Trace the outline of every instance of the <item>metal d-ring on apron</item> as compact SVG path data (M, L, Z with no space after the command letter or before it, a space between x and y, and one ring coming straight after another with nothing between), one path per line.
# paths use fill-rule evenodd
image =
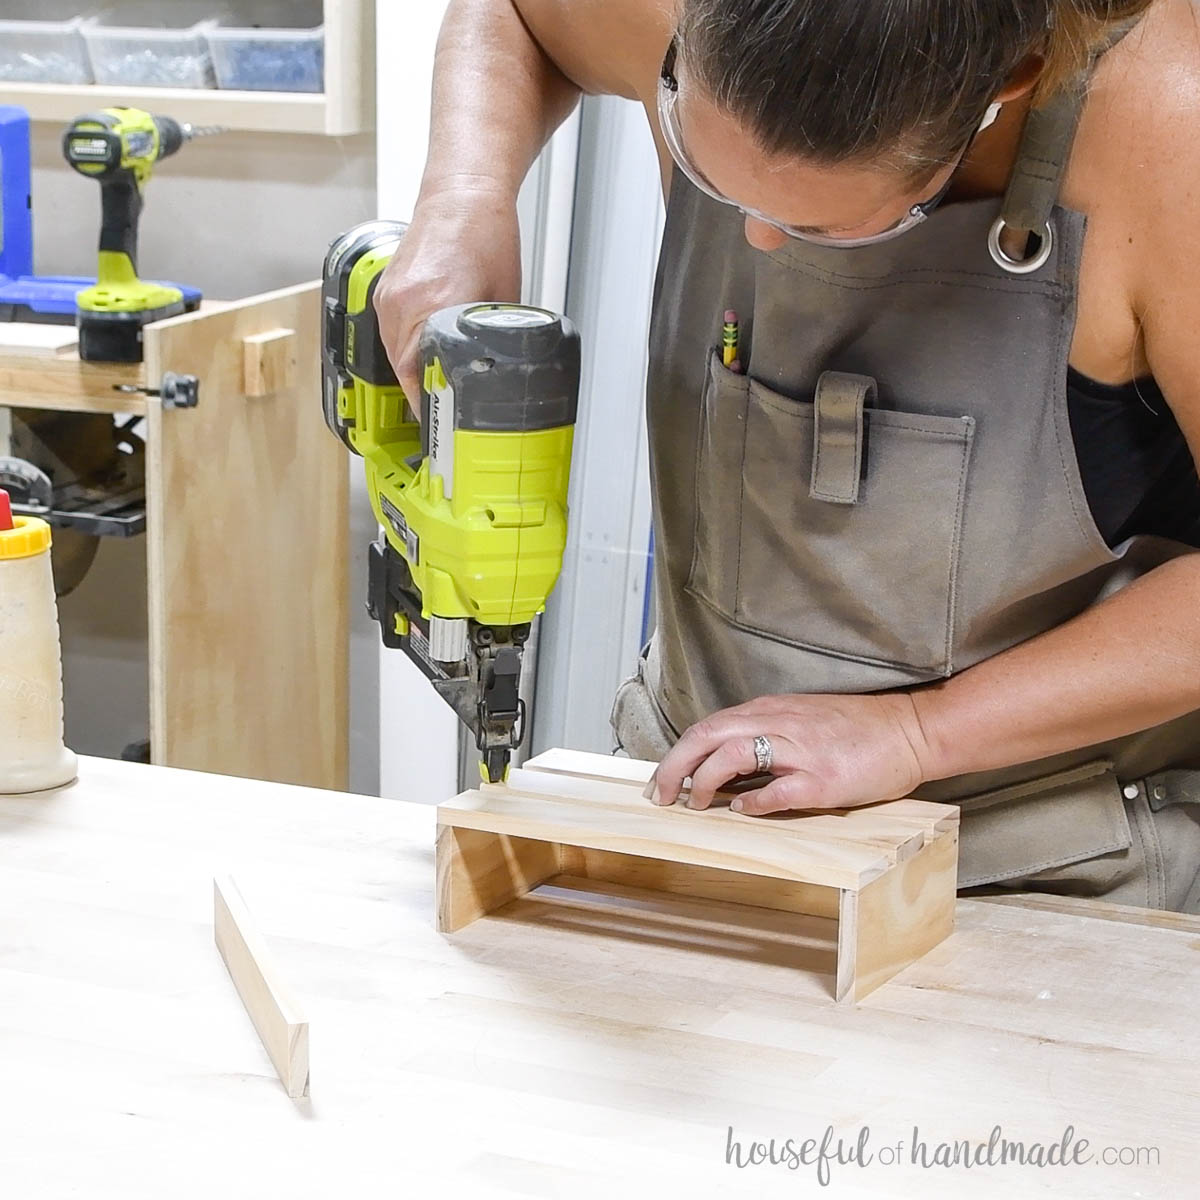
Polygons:
M1020 155L1011 175L1001 213L989 230L988 249L996 265L1013 274L1033 274L1046 264L1053 250L1054 228L1051 218L1058 195L1062 173L1068 160L1093 68L1090 66L1057 94L1029 112L1023 132ZM1002 246L1005 232L1010 232L1027 247L1036 240L1034 251L1021 258L1012 258ZM1117 26L1093 58L1093 64L1124 37L1137 22L1127 21Z
M942 679L1064 622L1187 547L1142 537L1109 549L1092 519L1079 475L1066 405L1066 373L1074 326L1085 217L1056 203L1084 92L1084 81L1028 121L1008 197L950 203L898 240L847 250L793 241L768 254L749 247L738 212L710 199L675 172L655 291L647 403L656 539L656 631L636 674L618 693L612 717L618 741L634 757L659 758L686 727L715 710L772 693L869 693ZM1200 802L1200 712L1161 726L1051 759L929 784L918 794L963 805L960 888L985 885L1087 894L1162 908L1199 904ZM739 311L745 374L732 374L714 352L726 307ZM1032 259L1011 260L999 244L1003 225L1042 235Z
M1085 93L1085 81L1078 81L1042 107L1031 111L1026 121L1020 157L1011 177L1001 212L988 232L988 250L998 266L1013 274L1034 274L1048 262L1054 248L1054 227L1051 219L1058 192L1062 169L1068 158ZM1025 244L1035 239L1038 244L1034 252L1021 259L1011 257L1001 245L1005 230L1024 235Z

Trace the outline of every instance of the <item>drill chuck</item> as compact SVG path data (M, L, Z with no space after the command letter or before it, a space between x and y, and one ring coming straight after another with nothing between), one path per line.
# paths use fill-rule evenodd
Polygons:
M153 121L158 131L159 139L158 159L166 158L178 151L185 141L190 140L190 126L185 126L171 118L160 116L153 116Z

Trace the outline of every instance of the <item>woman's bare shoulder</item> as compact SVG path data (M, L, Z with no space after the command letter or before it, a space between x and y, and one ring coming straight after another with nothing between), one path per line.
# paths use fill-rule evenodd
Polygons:
M646 102L653 96L662 60L675 26L675 0L511 0L531 33L558 68L584 91L591 94L612 94Z
M1156 0L1142 21L1101 60L1094 74L1081 133L1089 153L1114 181L1134 171L1134 183L1146 184L1145 171L1161 169L1171 173L1190 164L1200 165L1200 140L1195 136L1200 113L1200 7L1191 0Z
M1137 320L1149 368L1155 374L1200 457L1200 357L1194 332L1200 319L1200 294L1194 284L1200 273L1200 224L1195 215L1200 192L1200 139L1195 135L1200 117L1200 8L1190 0L1157 0L1141 24L1105 58L1097 72L1081 135L1088 189L1098 201L1092 230L1100 235Z

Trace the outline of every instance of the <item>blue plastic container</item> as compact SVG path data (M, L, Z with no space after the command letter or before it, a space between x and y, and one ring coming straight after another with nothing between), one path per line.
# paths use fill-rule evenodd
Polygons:
M284 92L322 92L324 88L324 33L320 0L297 3L292 0L246 0L237 6L237 15L209 27L207 35L218 86L223 89Z
M212 65L205 33L220 9L218 0L173 0L172 4L154 0L123 0L83 23L82 29L96 82L110 87L140 86L151 87L208 88L214 87Z
M86 46L81 32L84 19L90 12L88 4L73 0L9 0L0 5L0 81L44 83L89 84L93 78Z

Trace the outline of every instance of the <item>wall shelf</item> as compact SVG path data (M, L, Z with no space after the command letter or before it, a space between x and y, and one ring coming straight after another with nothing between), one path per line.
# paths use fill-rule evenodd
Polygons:
M25 107L32 120L65 123L89 110L127 104L198 125L219 125L234 131L335 135L349 135L374 128L374 0L324 0L325 54L325 93L296 93L199 89L130 87L0 82L0 103Z

